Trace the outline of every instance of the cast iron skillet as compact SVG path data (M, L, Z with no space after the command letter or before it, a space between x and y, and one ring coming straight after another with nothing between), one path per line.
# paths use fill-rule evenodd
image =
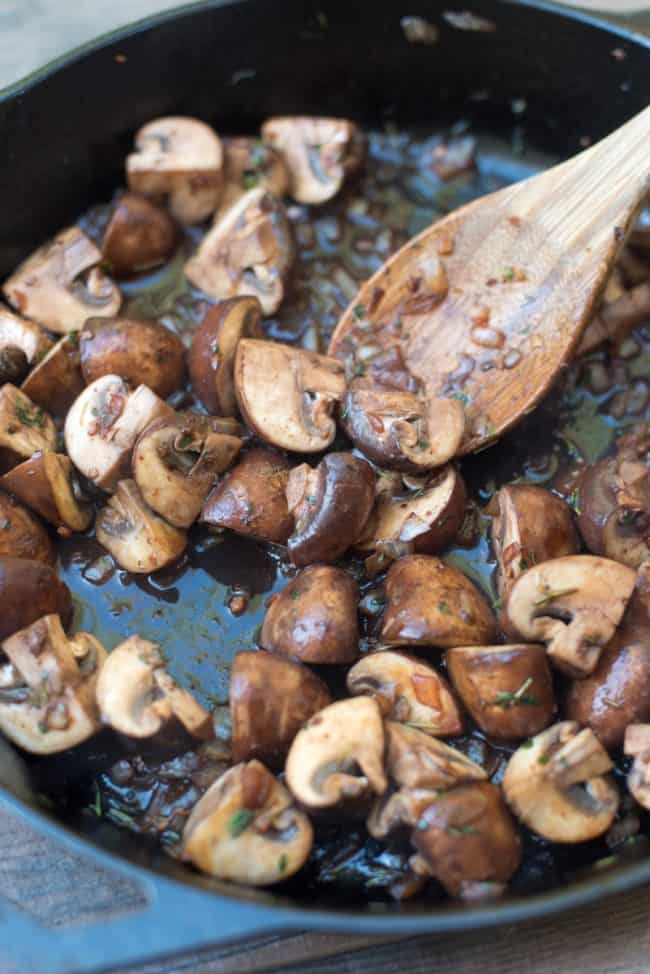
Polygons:
M375 125L385 122L442 124L460 114L497 133L512 126L512 100L526 99L526 138L536 148L563 157L578 150L583 137L600 138L650 101L650 41L545 3L512 3L507 0L472 0L471 11L494 22L495 33L456 31L441 16L453 2L369 0L211 0L151 18L85 46L0 94L0 214L0 278L49 235L96 201L108 198L117 183L134 128L160 114L190 114L205 118L224 131L254 131L264 116L280 113L341 114ZM155 848L102 820L87 819L73 829L42 810L28 769L16 752L0 744L0 802L42 832L142 888L144 907L98 925L52 933L8 902L0 903L0 946L29 972L93 971L242 937L303 928L402 934L459 930L513 921L567 909L650 880L650 861L615 861L611 867L557 890L482 906L407 904L324 910L307 902L266 892L233 890L186 870ZM400 28L401 15L424 15L441 28L436 48L408 44ZM617 47L626 57L611 56Z

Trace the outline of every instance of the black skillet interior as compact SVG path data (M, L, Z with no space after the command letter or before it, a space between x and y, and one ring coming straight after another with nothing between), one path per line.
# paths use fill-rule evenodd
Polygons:
M198 4L110 37L5 93L0 100L0 130L3 134L0 193L3 230L0 242L0 278L54 230L72 221L92 203L109 198L119 181L133 132L142 122L161 114L191 114L211 121L220 132L255 132L262 118L275 113L344 114L370 127L419 125L434 130L461 119L510 140L513 134L550 157L565 157L611 130L647 104L650 92L650 44L547 5L475 0L471 10L495 26L490 32L459 30L443 17L450 4L421 0L408 5L374 0L249 0L245 2ZM290 922L387 929L391 923L426 930L508 920L580 901L650 877L650 863L616 865L609 871L553 893L506 900L495 908L461 908L457 906L351 904L339 912L317 912L320 905L308 896L245 892L235 894L242 900L294 910ZM197 620L192 588L178 590L170 579L161 582L159 621L151 618L151 595L134 586L129 596L150 634L178 648L212 641L209 618ZM86 816L74 827L93 843L140 867L233 897L235 892L183 870L145 841ZM223 593L245 575L253 593L267 591L276 568L246 544L238 549L236 571L227 558L210 558L211 571L193 576L223 612ZM0 779L8 792L34 802L43 783L22 775L19 759L12 758L8 774L0 756ZM404 14L426 16L440 31L436 46L408 43L399 22ZM228 628L228 642L220 653L220 689L225 686L228 658L251 638L254 621L250 615ZM99 629L111 625L111 611L97 602ZM92 614L83 621L94 629Z

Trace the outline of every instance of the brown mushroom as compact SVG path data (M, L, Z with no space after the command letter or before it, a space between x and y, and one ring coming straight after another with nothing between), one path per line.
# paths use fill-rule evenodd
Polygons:
M97 516L95 530L97 541L109 552L120 567L135 574L145 574L156 571L179 558L187 546L187 533L170 524L154 512L145 502L134 480L123 480L118 483L115 494L109 499L107 506L101 509Z
M629 290L625 290L613 300L605 301L587 325L575 354L579 356L587 354L606 341L620 342L634 326L646 320L650 314L650 282L640 282Z
M65 335L36 363L22 383L21 389L32 401L55 417L64 417L72 404L84 389L85 383L81 370L78 334Z
M278 654L310 663L334 664L351 662L357 658L359 634L356 607L358 587L352 576L342 569L326 565L312 565L302 570L268 600L266 614L260 631L259 642L262 647Z
M225 182L224 189L215 218L215 222L246 192L257 187L262 187L280 199L287 193L289 185L289 173L285 162L280 153L260 139L242 136L223 138Z
M102 252L104 261L116 277L129 277L156 267L168 260L176 248L178 241L178 232L174 221L166 211L145 197L134 193L122 193L114 207L102 241Z
M431 154L431 168L442 181L448 181L475 169L476 165L475 158L477 146L477 139L471 135L465 135L445 141L440 141L435 145Z
M2 487L16 495L20 500L51 524L64 536L73 531L80 532L85 531L91 523L93 516L92 508L83 497L77 476L71 461L66 455L54 453L38 453L14 468L0 479Z
M147 196L166 197L171 214L183 224L202 223L216 208L223 188L223 152L219 137L208 125L196 119L182 116L170 116L152 120L139 129L135 136L135 152L128 156L126 162L127 183L130 189Z
M650 725L646 723L630 723L625 730L624 749L625 756L633 757L633 762L627 777L627 785L629 791L637 802L646 810L650 809Z
M47 532L41 523L29 510L8 494L0 490L0 557L11 556L21 559L30 559L47 564L54 564L57 556L55 548Z
M39 325L14 313L4 306L0 305L0 386L7 382L17 385L24 379L29 369L39 362L52 346L52 341Z
M0 557L0 603L2 610L0 617L0 640L5 639L45 615L54 614L59 615L66 628L71 620L73 608L70 592L66 584L60 580L50 566L34 560L15 557Z
M61 334L80 330L89 316L111 317L117 313L121 304L121 295L118 287L99 267L101 253L88 237L76 226L63 231L36 251L19 266L4 284L3 291L8 301L22 314L37 321L52 331Z
M238 412L233 375L236 350L241 338L256 337L261 334L259 326L262 310L257 297L236 297L219 303L209 308L193 335L188 358L188 368L193 391L209 412L227 416L236 416Z
M101 318L88 318L79 337L82 371L86 383L90 384L99 378L108 375L119 375L132 386L145 385L163 399L183 385L185 372L183 343L177 335L155 320L142 320L118 317L109 319Z
M5 472L36 452L54 450L56 445L56 431L53 421L47 413L35 404L21 391L8 382L0 388L0 472Z

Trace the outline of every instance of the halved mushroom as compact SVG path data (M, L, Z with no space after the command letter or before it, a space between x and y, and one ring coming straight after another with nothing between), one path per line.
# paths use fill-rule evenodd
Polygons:
M75 401L66 418L64 432L67 453L75 465L87 479L108 492L114 490L119 480L128 475L132 451L138 436L145 428L159 418L165 419L176 415L170 407L145 386L139 386L133 393L119 375L106 375L92 382Z
M635 574L631 569L611 560L585 555L573 555L548 561L527 570L514 582L505 608L503 624L508 634L516 639L545 643L549 657L555 666L569 675L580 678L594 672L602 651L614 635L634 589Z
M384 729L380 710L376 702L369 697L362 696L349 699L336 701L311 718L297 734L290 748L285 767L286 783L292 793L302 806L309 810L320 810L350 802L362 804L373 797L384 793L388 785L383 766L384 748Z
M386 577L386 606L382 630L382 642L391 645L415 645L445 647L464 645L485 645L494 641L496 634L496 621L489 605L474 583L461 572L437 558L423 555L413 555L398 559L391 567Z
M90 384L102 376L119 375L132 386L145 385L163 399L183 385L185 372L184 347L180 338L157 321L117 317L109 319L103 318L88 318L79 337L82 370L85 381Z
M552 678L543 646L534 644L456 647L447 650L446 659L450 678L464 705L480 729L489 736L498 740L511 740L530 737L550 724L556 709Z
M262 647L278 654L310 663L336 664L350 662L357 658L359 634L356 607L358 587L354 579L343 569L325 565L313 565L302 570L268 600L266 614L260 631L259 642Z
M238 412L233 375L236 349L241 338L258 337L261 333L259 325L263 313L257 297L237 297L221 302L209 308L200 324L193 334L188 360L188 368L193 391L209 412L227 416L236 416Z
M297 732L309 718L331 703L331 696L326 684L307 667L299 663L275 656L263 650L239 651L233 658L230 682L230 708L232 724L232 755L234 763L258 758L272 768L282 768L284 759Z
M22 314L37 321L52 331L61 334L80 330L89 316L109 317L118 313L121 303L121 294L114 282L99 268L101 253L89 238L76 226L62 231L52 240L37 250L20 265L4 284L3 291L8 301Z
M236 396L242 416L254 433L272 445L295 452L308 453L320 452L330 446L336 434L336 424L332 416L335 403L341 400L345 390L345 378L342 366L336 359L279 343L244 339L237 346L234 377Z
M146 574L156 571L179 558L187 546L187 535L185 531L171 525L152 510L145 502L134 480L123 480L118 483L115 494L109 499L107 506L101 509L97 515L95 531L97 541L109 552L120 567L135 574Z
M511 484L501 488L494 497L496 508L491 527L491 538L497 562L497 581L499 594L505 599L512 584L527 568L551 559L576 553L579 549L579 540L573 520L572 510L566 502L542 487L526 484Z
M30 368L40 361L52 346L52 341L38 324L23 318L0 304L0 386L7 382L18 385L24 378Z
M289 171L281 154L270 145L257 138L240 136L223 138L225 181L224 189L215 221L246 192L257 187L262 187L281 199L287 192L289 185Z
M411 728L417 728L430 735L443 737L462 733L463 723L461 712L454 695L446 680L430 666L418 659L403 653L387 650L367 654L350 669L347 676L347 689L351 695L370 695L377 701L384 717L404 724Z
M185 273L190 282L211 298L222 299L246 295L251 295L258 298L264 314L269 315L277 311L285 295L286 282L294 257L294 251L291 230L283 205L277 198L260 187L247 192L228 209L203 239L196 253L186 264Z
M165 262L173 253L177 245L179 235L174 221L166 211L145 197L134 193L122 193L115 205L109 222L103 235L102 248L104 262L117 277L128 277L156 267Z
M72 463L66 455L54 453L38 453L14 468L0 479L1 486L14 494L24 503L56 528L59 534L67 537L72 531L81 532L88 528L93 518L92 506L85 501Z
M0 615L0 640L5 639L43 616L54 614L59 616L66 628L71 621L73 608L70 592L66 584L60 580L50 566L34 560L15 557L0 557L0 604L2 608Z
M633 327L650 317L650 283L642 282L628 290L624 290L613 300L604 302L601 307L591 319L587 326L576 351L576 356L585 355L605 341L620 342Z
M347 119L303 116L270 117L262 126L262 139L278 150L287 163L290 177L290 193L297 202L308 204L322 204L335 196L341 188L346 178L357 172L364 162L366 151L366 141L364 135L357 125Z
M627 777L627 786L629 791L635 799L643 808L650 810L650 725L646 723L630 723L625 730L624 753L634 759Z
M50 754L66 750L83 742L99 730L99 717L95 696L97 681L106 656L103 646L89 633L79 633L73 637L67 638L58 615L49 613L2 642L2 648L9 660L12 670L0 689L0 730L17 745L31 753Z
M109 725L118 732L134 738L154 737L174 716L189 733L196 738L208 738L212 736L212 722L210 713L201 706L191 693L178 685L166 671L159 646L135 634L121 643L109 654L99 676L96 694L102 722Z
M11 556L22 559L30 559L47 564L54 564L57 556L53 543L43 525L29 510L8 494L0 490L0 557Z
M36 452L54 450L56 446L56 431L53 421L47 413L34 403L21 391L8 382L0 388L0 472L7 471Z
M170 116L152 120L139 129L135 136L135 152L128 156L126 162L127 183L130 189L146 196L166 197L171 214L183 224L202 223L216 208L223 188L223 153L220 139L211 127L197 119L180 116Z
M305 463L291 470L287 486L288 510L295 520L294 531L287 541L291 560L294 564L302 566L318 562L334 562L350 547L363 531L373 506L375 494L375 477L373 469L367 462L349 453L329 453L314 469Z
M184 414L168 419L160 419L146 428L136 442L132 458L133 475L145 502L155 511L176 527L187 528L197 519L209 492L219 475L230 466L237 456L242 444L241 438L219 431L223 421L199 414Z
M440 179L444 181L454 179L460 175L475 169L476 164L475 160L477 145L477 139L469 134L446 141L440 141L435 145L431 154L431 168Z
M552 726L523 745L512 755L503 776L502 785L504 796L514 813L528 828L547 839L560 843L574 843L590 840L606 832L612 823L618 809L619 797L616 786L606 774L613 767L610 757L590 729L580 730L579 725L570 721L563 721Z
M81 370L78 334L74 333L63 336L34 366L22 383L21 389L32 401L52 415L58 417L65 416L72 404L85 388L85 383Z
M295 807L287 790L258 760L236 765L214 782L193 809L183 831L183 856L199 869L220 879L255 886L266 886L284 880L299 870L307 859L313 843L313 831L307 816Z
M290 466L285 457L273 451L261 448L254 448L248 452L211 492L201 513L201 521L212 526L229 529L239 534L272 543L285 544L293 528L293 519L289 514L285 492L289 474Z

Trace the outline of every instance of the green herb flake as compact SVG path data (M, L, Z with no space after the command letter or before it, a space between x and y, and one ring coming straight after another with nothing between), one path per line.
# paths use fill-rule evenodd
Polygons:
M277 867L280 874L284 874L288 867L288 857L284 852L278 859Z
M102 797L100 789L96 782L94 784L95 793L93 802L90 807L93 812L97 817L101 817L103 813L103 808Z
M359 320L364 317L365 311L365 307L359 304L354 307L353 311L355 318Z
M459 401L466 406L469 402L469 397L466 393L460 392L454 392L451 394L451 398Z
M438 611L442 614L450 614L450 610L448 605L446 601L440 600L438 603Z
M531 749L534 745L534 740L531 738L529 738L520 745L521 748L526 749Z
M498 597L493 600L492 604L494 611L499 611L502 607L503 603L501 598L499 597Z
M497 693L493 701L493 705L502 707L504 709L508 709L513 706L518 705L529 705L534 706L539 704L539 700L526 692L532 684L532 677L528 677L517 691L513 692L507 691L501 691Z
M451 825L447 827L446 831L448 834L459 835L474 834L478 834L479 830L473 826L469 825Z
M541 765L545 765L549 763L550 759L550 755L548 754L543 754L537 759L537 763Z
M429 445L427 440L422 438L420 438L417 442L417 447L420 449L426 449Z
M376 596L370 599L371 605L379 607L386 604L386 597Z
M535 600L534 606L544 606L558 598L576 593L579 589L575 587L550 591L539 599Z
M567 502L577 515L581 515L581 510L579 504L579 493L578 488L571 493L567 499Z
M42 409L37 407L16 402L15 405L15 414L22 425L33 427L43 427L45 424L45 415Z
M245 190L250 190L256 187L260 180L259 173L254 170L245 170L242 175L242 185Z
M3 517L0 521L0 530L5 530L11 526L11 522L9 518L5 517Z
M525 558L521 558L519 564L519 569L523 571L527 570L529 566L527 561Z
M227 828L230 835L235 838L241 835L249 826L253 821L255 817L255 812L245 808L241 808L232 813L227 822Z
M502 273L501 278L503 282L508 282L514 280L515 272L513 267L509 266L504 269Z
M355 366L354 371L356 376L361 376L365 375L366 370L364 365L360 363L356 363Z
M294 601L298 599L299 597L299 592L296 590L294 590L289 593L289 598Z

